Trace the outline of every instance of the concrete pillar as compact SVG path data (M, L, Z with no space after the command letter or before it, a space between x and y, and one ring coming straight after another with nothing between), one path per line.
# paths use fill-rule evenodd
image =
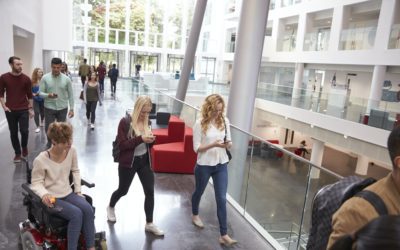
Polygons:
M180 100L184 101L188 87L190 74L193 63L199 38L204 15L207 3L207 0L197 0L194 13L193 18L192 24L188 41L186 48L181 75L179 80L178 87L176 94L176 98ZM180 105L174 107L174 111L180 111Z
M361 155L358 155L356 168L355 173L361 175L366 175L368 170L369 162L369 158L365 156Z
M256 93L265 35L265 29L267 21L269 6L269 0L247 0L242 3L239 22L232 75L232 79L227 110L227 115L231 123L245 131L251 131L254 108L254 104ZM230 164L229 183L237 183L237 185L231 185L229 189L229 193L236 201L240 200L242 185L244 178L244 168L247 155L248 142L249 138L247 134L235 129L231 129L232 136L234 157Z
M386 70L387 66L383 65L375 65L373 72L372 80L368 102L366 113L368 113L369 114L371 109L374 109L379 107L379 103L381 99L382 93L383 81L385 80Z
M312 149L310 160L311 163L318 166L321 166L323 157L324 149L324 142L314 139ZM320 175L320 170L317 168L313 167L311 171L311 178L314 179L318 179Z

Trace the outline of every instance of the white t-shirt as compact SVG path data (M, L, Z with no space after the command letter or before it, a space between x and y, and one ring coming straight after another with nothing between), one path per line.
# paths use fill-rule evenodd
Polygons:
M206 134L202 133L201 126L201 120L197 120L193 128L193 148L196 153L197 151L197 165L203 165L214 166L221 163L225 163L229 161L225 148L215 147L211 148L204 152L198 152L200 145L207 145L212 143L218 140L224 140L225 134L225 129L220 130L214 126L215 125L210 124L207 130ZM225 121L227 129L227 141L231 141L231 135L230 130L229 121L226 117Z

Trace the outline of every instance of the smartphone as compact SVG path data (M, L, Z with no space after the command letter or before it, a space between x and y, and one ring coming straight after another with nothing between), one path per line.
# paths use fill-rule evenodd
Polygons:
M53 93L53 97L58 97L58 94L57 93Z
M223 144L226 144L232 142L228 140L229 141L224 141Z

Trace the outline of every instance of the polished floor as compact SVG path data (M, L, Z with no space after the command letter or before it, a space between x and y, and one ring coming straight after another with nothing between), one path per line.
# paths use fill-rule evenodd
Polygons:
M127 108L131 108L135 99L136 93L130 81L120 81L117 85L116 97L110 96L109 82L106 82L106 91L103 106L97 108L96 128L93 132L89 129L85 115L85 107L78 98L81 84L76 81L74 85L76 99L75 108L75 117L68 120L74 125L74 144L78 152L78 160L82 176L97 185L92 189L85 189L84 192L92 196L96 210L96 231L106 231L108 248L114 250L125 249L129 250L144 249L226 249L218 243L219 232L213 191L211 184L207 188L200 205L200 214L206 227L200 231L191 224L191 207L190 198L194 188L194 180L192 175L156 174L154 223L166 232L165 237L156 237L144 231L145 219L143 205L144 197L140 181L136 177L128 194L120 200L116 207L117 223L111 224L107 222L105 209L111 194L118 186L117 165L112 161L111 152L111 143L115 136L117 124ZM26 181L26 172L23 164L16 164L12 162L13 152L9 138L9 132L4 117L4 113L0 113L0 133L1 137L0 146L1 171L0 180L0 248L9 250L20 249L18 242L19 235L18 228L18 223L25 220L27 215L25 208L22 204L22 191L21 184ZM273 249L243 218L235 209L228 205L228 233L240 242L232 249ZM46 141L44 130L36 134L33 120L31 120L28 148L30 152L28 159L30 164L37 154L44 149Z

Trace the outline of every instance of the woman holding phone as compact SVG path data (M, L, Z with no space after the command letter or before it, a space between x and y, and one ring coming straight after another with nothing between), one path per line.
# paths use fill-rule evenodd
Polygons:
M145 231L150 232L158 236L163 236L164 232L157 227L153 222L154 198L154 174L151 168L151 160L149 152L150 148L154 142L155 138L152 133L149 124L149 114L152 108L152 104L151 99L147 96L139 96L136 101L131 115L123 118L119 121L117 140L120 150L118 171L119 177L119 185L117 190L113 192L107 211L107 217L110 222L116 222L115 209L116 204L121 197L127 194L135 174L137 173L141 182L145 196L144 209L145 207L146 220Z
M199 204L203 193L208 183L210 176L213 180L217 208L217 215L220 227L220 234L219 243L228 246L238 243L227 234L226 191L227 193L228 176L227 167L229 160L226 150L232 146L230 129L229 125L229 121L224 115L225 104L223 98L217 94L213 94L206 97L201 110L201 118L195 124L193 128L193 147L195 152L197 152L197 160L195 168L195 190L192 196L192 221L194 225L200 228L205 227L199 216Z

